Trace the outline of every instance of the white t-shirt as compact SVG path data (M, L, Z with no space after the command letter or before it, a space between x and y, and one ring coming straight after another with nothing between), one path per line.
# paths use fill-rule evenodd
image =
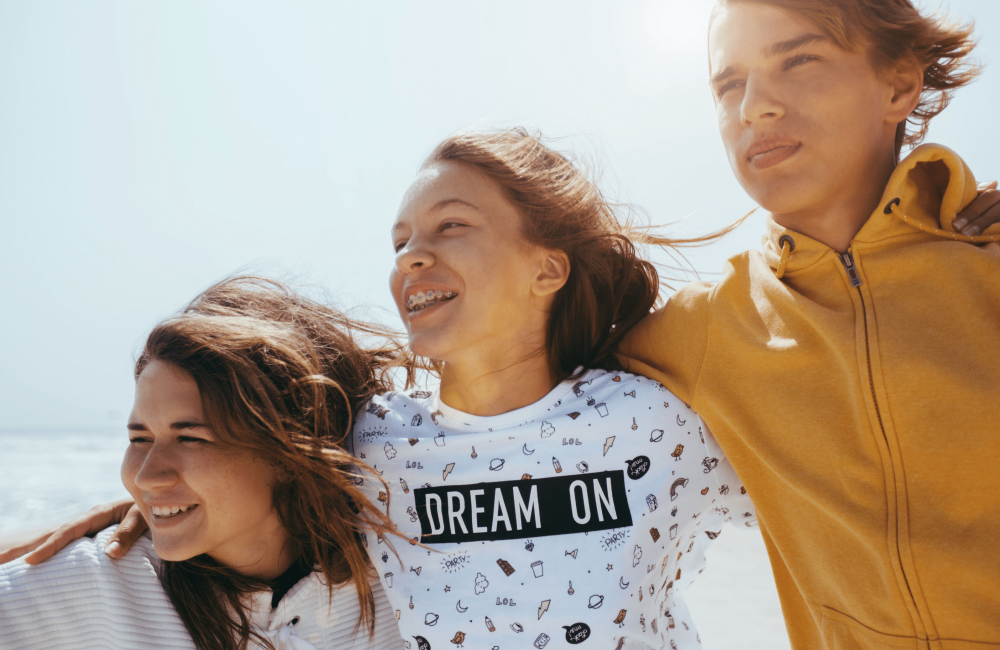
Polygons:
M700 643L681 594L704 566L704 551L728 520L739 526L756 526L755 512L745 490L700 418L658 382L626 373L595 370L560 384L536 404L497 416L479 418L448 407L432 392L389 393L374 399L359 418L353 434L354 453L379 472L390 488L368 477L363 483L374 503L386 504L389 516L411 543L395 540L398 562L386 540L367 534L364 543L379 572L404 640L417 650L458 648L565 648L583 643L596 648L695 648Z

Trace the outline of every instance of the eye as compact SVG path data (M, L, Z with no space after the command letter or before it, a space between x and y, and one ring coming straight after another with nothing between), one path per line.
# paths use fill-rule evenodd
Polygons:
M130 444L149 443L153 442L151 438L146 436L134 436L129 438Z
M192 436L179 436L177 440L181 442L202 443L208 443L212 441L206 439Z
M439 232L442 231L452 229L458 227L463 227L467 225L463 223L449 221L442 223L439 227Z
M721 87L717 91L717 97L721 98L724 94L730 90L734 89L742 83L742 82L735 80L728 82Z
M801 54L790 58L785 61L783 68L785 70L795 67L809 61L818 60L817 56L805 54Z
M395 243L394 244L394 251L398 253L406 244L408 240L402 240Z

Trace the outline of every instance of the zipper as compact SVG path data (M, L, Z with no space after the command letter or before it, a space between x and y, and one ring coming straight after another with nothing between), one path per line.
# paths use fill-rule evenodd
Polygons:
M866 360L868 372L870 394L875 409L880 431L888 449L892 450L884 427L874 385L874 376L872 368L866 304L861 288L862 282L854 261L853 253L849 250L839 256L851 282L851 286L857 290L859 299L861 303L864 325ZM902 565L902 555L899 549L898 516L895 540L897 555L900 559L898 566L906 585L910 600L919 617L920 611L916 603L905 569ZM930 648L930 640L926 639L926 648Z

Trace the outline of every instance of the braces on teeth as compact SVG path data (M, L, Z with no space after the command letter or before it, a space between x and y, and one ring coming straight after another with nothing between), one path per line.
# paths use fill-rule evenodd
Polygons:
M407 308L413 311L424 308L438 301L451 299L457 295L456 293L449 291L436 290L436 291L419 292L410 296L407 301Z

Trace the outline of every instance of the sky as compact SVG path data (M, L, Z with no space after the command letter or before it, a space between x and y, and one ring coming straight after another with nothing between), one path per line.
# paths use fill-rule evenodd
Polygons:
M648 219L679 235L697 235L723 226L754 208L728 169L707 84L706 33L711 0L574 0L482 2L444 1L356 3L157 2L0 2L0 276L4 282L0 334L0 430L123 428L131 406L133 359L148 329L214 282L241 269L291 278L369 316L398 326L387 288L393 255L388 232L400 199L423 159L441 139L460 129L523 125L551 137L556 148L579 157L611 198L639 206ZM1000 4L994 0L953 0L944 6L954 16L977 20L984 75L932 123L929 139L959 151L980 179L999 178L995 113L1000 101ZM727 239L687 255L704 279L712 279L728 256L759 245L764 219L759 213Z

